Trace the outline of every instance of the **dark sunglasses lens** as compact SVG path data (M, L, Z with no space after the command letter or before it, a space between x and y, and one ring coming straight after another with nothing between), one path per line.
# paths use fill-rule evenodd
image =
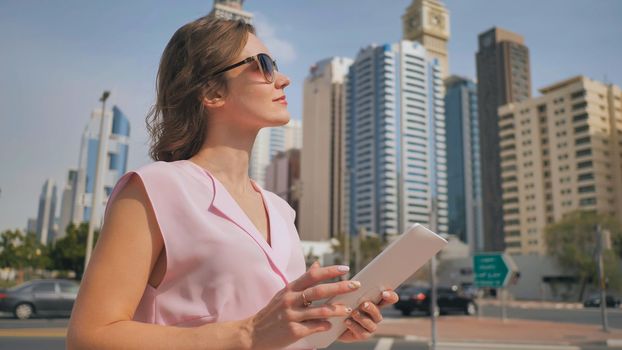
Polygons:
M273 61L268 55L264 54L259 54L258 57L259 62L264 73L265 79L268 81L272 82L274 77L274 72L276 67L274 66Z

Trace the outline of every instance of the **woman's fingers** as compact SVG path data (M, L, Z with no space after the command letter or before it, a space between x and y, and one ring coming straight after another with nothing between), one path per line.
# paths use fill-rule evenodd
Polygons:
M359 323L355 321L350 318L346 318L345 323L346 327L353 333L354 338L360 340L369 338L372 334L364 328Z
M331 297L336 295L345 294L359 289L361 285L359 281L340 281L340 282L320 284L309 288L304 291L306 299L310 301L320 300Z
M378 305L380 308L397 303L398 300L399 302L399 295L393 291L391 290L387 290L382 293L382 298Z
M352 309L346 306L338 304L332 305L324 305L317 307L302 308L293 310L291 314L292 316L292 321L301 321L319 319L326 319L334 317L347 317L352 313Z
M371 318L366 314L357 309L352 312L351 318L368 332L371 333L375 332L377 329L377 323Z
M339 277L343 275L349 271L349 267L340 265L339 266L319 267L312 266L307 272L293 282L289 284L289 288L294 291L302 291L310 287L314 286L323 281L334 278Z
M373 322L377 323L381 322L383 318L380 311L379 307L371 302L367 301L360 305L359 312L366 314L370 317Z

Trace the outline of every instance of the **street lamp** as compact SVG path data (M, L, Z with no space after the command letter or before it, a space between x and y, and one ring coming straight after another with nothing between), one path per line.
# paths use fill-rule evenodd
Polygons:
M92 196L91 214L89 222L87 239L84 269L85 272L91 255L94 237L94 232L95 226L98 222L99 214L100 195L101 183L100 169L103 163L107 146L107 136L105 125L105 107L106 101L110 95L110 91L104 91L99 101L102 102L98 148L98 154L96 162L95 175Z

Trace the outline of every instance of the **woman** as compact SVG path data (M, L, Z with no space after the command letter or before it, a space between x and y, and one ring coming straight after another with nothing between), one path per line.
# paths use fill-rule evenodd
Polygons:
M240 22L203 17L180 28L173 36L164 51L158 71L156 104L147 122L152 136L151 155L155 162L124 175L118 182L109 199L101 235L83 279L69 325L67 343L68 349L266 349L283 348L310 334L328 330L328 317L347 316L347 330L339 339L346 342L369 338L382 318L377 305L365 303L354 311L342 305L310 306L311 302L355 290L361 285L352 281L321 283L344 275L348 266L321 267L316 263L305 273L304 260L294 222L295 213L287 203L272 193L262 189L248 177L249 158L256 135L261 128L285 125L290 120L284 90L291 83L277 68L263 43L255 36L253 26ZM386 291L380 304L392 304L398 300L395 292Z

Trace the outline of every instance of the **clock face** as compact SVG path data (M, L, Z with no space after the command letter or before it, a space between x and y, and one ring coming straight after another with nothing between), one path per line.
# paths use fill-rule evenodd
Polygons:
M430 22L432 26L439 29L443 29L445 24L443 15L440 13L432 13L430 18Z
M414 30L418 28L419 24L419 19L415 17L412 17L409 21L409 28L412 30Z
M419 29L420 25L420 14L417 10L417 12L413 12L406 20L406 25L409 30L412 31Z

